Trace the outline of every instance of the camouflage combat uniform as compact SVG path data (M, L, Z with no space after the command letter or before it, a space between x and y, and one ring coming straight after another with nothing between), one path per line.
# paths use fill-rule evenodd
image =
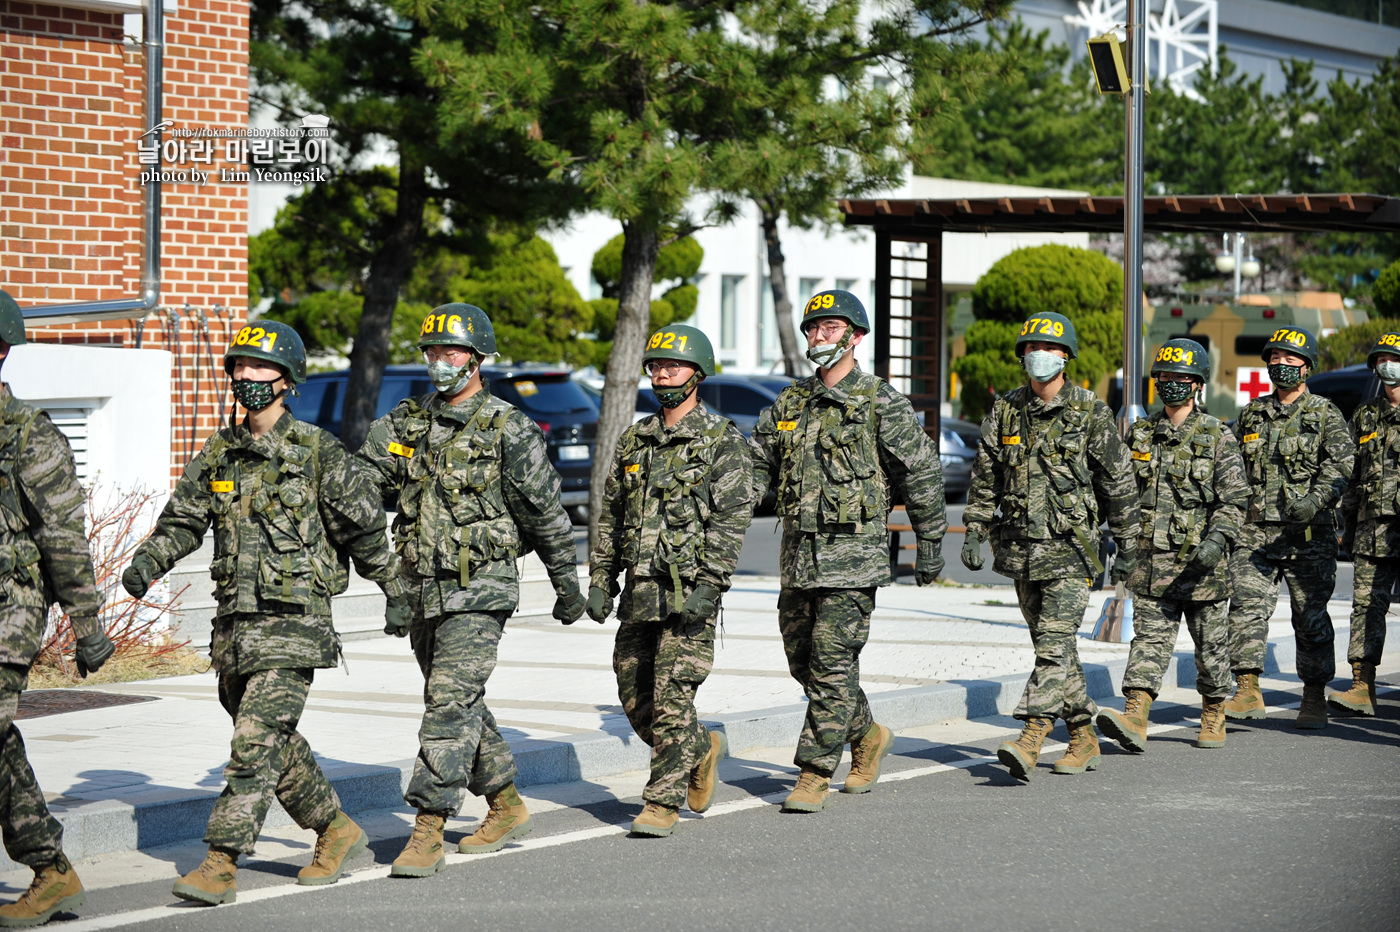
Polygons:
M1340 411L1328 399L1305 392L1293 405L1281 405L1275 392L1252 401L1241 413L1233 428L1240 441L1251 493L1242 533L1230 560L1234 586L1229 620L1231 669L1237 674L1261 674L1264 668L1269 622L1277 603L1280 575L1289 587L1297 651L1297 672L1305 685L1323 685L1333 677L1335 670L1333 625L1326 608L1335 584L1337 545L1333 508L1348 488L1356 449ZM1309 523L1294 523L1285 516L1285 505L1309 494L1319 497L1321 507Z
M965 512L967 530L992 541L995 571L1014 580L1021 611L1029 628L1036 655L1035 666L1013 715L1019 720L1064 718L1071 730L1091 723L1095 713L1078 656L1076 634L1088 604L1090 580L1100 571L1097 555L1098 529L1102 516L1126 554L1139 535L1141 520L1128 450L1120 438L1110 411L1092 392L1067 382L1048 404L1023 385L998 398L983 424Z
M409 639L425 679L419 756L404 799L420 810L451 816L460 809L464 787L478 796L492 794L515 782L516 768L512 754L484 700L485 685L494 668L504 624L519 602L516 558L532 548L538 553L558 593L577 592L575 549L571 526L560 502L560 477L548 460L543 436L535 422L484 389L453 406L436 392L401 402L392 412L374 422L358 455L373 467L386 505L395 511L394 540L416 609Z
M1210 699L1223 699L1230 694L1228 611L1231 581L1227 559L1213 567L1190 566L1191 555L1206 536L1216 532L1227 541L1237 540L1249 493L1238 443L1221 421L1194 408L1178 426L1163 411L1134 422L1130 439L1132 465L1141 494L1142 530L1137 549L1138 561L1127 585L1134 594L1134 634L1123 682L1123 689L1142 689L1156 697L1171 657L1183 614L1195 647L1198 693Z
M839 763L846 743L863 735L874 723L865 694L859 686L859 656L868 638L876 587L890 584L887 521L893 498L903 503L918 539L938 552L946 527L942 473L935 449L919 423L908 400L881 379L856 368L830 388L815 374L784 389L774 405L762 411L751 439L758 496L774 488L783 525L780 556L779 622L791 674L802 686L810 702L794 763L829 778Z
M385 530L385 517L372 476L332 435L285 412L267 433L255 439L246 423L215 433L185 470L152 533L132 557L150 559L158 578L199 547L211 522L214 528L214 557L210 565L218 607L212 630L211 653L221 702L235 722L230 758L224 772L227 784L210 817L205 840L214 848L251 854L273 795L300 826L323 832L336 817L340 802L297 729L315 669L336 666L341 646L332 624L331 599L348 586L348 557L354 557L357 570L393 596L403 592Z
M49 605L56 600L71 620L78 637L98 632L102 601L97 592L84 524L84 498L68 443L44 413L13 397L7 385L0 384L0 611L0 777L5 789L0 795L0 819L5 849L12 859L38 870L62 857L62 826L50 813L28 761L23 741L14 721L19 700L44 635Z
M1391 604L1393 587L1400 574L1400 407L1392 406L1384 394L1357 407L1350 424L1351 434L1358 445L1353 478L1341 502L1349 546L1354 558L1354 594L1347 662L1379 664L1384 646L1387 614Z
M686 624L681 610L686 598L700 584L727 591L752 514L751 466L746 441L732 422L699 404L669 428L659 412L628 428L620 438L606 485L607 508L599 516L598 540L590 559L591 585L612 593L617 575L626 570L618 612L620 622L613 659L621 703L636 733L652 748L651 776L642 798L676 810L685 802L687 777L711 747L708 731L700 725L694 703L699 688L713 668L715 617Z

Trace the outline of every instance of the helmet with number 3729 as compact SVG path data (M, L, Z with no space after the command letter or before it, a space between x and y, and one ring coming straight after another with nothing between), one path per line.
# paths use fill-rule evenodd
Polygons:
M1032 342L1050 343L1064 347L1070 360L1077 358L1078 350L1077 334L1071 321L1063 315L1051 311L1034 315L1026 320L1018 334L1015 346L1015 354L1020 359L1026 352L1025 345Z
M290 326L279 321L263 319L246 325L236 333L224 356L224 369L232 377L235 357L244 357L270 362L283 369L293 384L300 384L306 380L306 364L304 344L298 333Z

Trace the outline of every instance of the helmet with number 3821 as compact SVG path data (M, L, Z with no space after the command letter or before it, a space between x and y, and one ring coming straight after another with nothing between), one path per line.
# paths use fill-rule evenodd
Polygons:
M1390 332L1379 336L1367 355L1367 366L1373 370L1376 366L1376 357L1382 354L1390 354L1400 357L1400 333Z
M1077 358L1078 352L1077 334L1071 321L1063 315L1051 311L1034 315L1026 320L1018 334L1015 346L1015 354L1019 359L1025 355L1025 345L1032 342L1052 343L1064 347L1070 360Z
M304 344L298 333L290 326L279 321L263 319L245 326L236 333L224 356L224 369L232 377L235 357L251 358L273 363L284 370L293 384L300 384L306 380L306 364Z
M843 319L853 326L867 332L872 329L865 308L858 298L850 292L842 290L829 290L813 295L804 306L799 331L805 334L808 328L817 320L829 318Z
M712 345L707 336L699 329L688 325L674 325L657 330L648 340L642 360L644 366L650 360L673 360L688 363L694 366L706 377L713 376L716 370Z
M451 303L434 308L424 319L420 329L419 348L436 345L465 346L484 356L495 355L497 351L493 328L490 319L481 308L465 303Z
M1202 384L1210 382L1210 364L1207 350L1199 343L1191 339L1180 338L1167 341L1157 352L1152 361L1149 374L1155 376L1161 373L1173 373L1184 374L1200 380Z
M1271 352L1275 349L1301 357L1307 361L1310 372L1316 372L1318 364L1318 341L1312 332L1302 327L1290 326L1279 328L1273 332L1261 351L1261 358L1267 365Z

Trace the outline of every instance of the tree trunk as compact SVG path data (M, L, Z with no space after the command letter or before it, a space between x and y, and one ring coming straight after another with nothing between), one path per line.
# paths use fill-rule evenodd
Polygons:
M589 551L597 542L598 518L604 506L604 490L616 445L624 430L632 423L645 340L649 336L651 293L659 248L659 231L655 224L644 222L623 222L624 239L618 313L599 418L590 479L589 506Z
M800 378L810 374L811 369L801 348L793 318L793 310L785 279L785 261L778 227L779 213L760 203L763 231L767 251L770 285L774 301L775 319L786 375L793 378Z
M365 287L362 317L350 356L350 371L343 410L341 438L347 449L353 451L361 446L376 415L382 378L389 355L391 324L402 284L412 270L428 192L424 162L408 151L401 151L395 216L386 239L372 260Z

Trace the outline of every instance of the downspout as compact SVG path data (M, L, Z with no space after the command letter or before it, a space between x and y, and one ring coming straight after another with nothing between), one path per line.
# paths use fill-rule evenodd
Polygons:
M139 318L155 310L159 304L161 289L161 267L160 263L162 187L158 177L145 186L143 205L143 226L145 237L139 298L134 298L47 305L23 308L24 321L44 325L89 321ZM155 127L162 122L163 90L163 0L146 0L144 27L145 122L148 127ZM163 127L151 134L159 151L163 141Z

